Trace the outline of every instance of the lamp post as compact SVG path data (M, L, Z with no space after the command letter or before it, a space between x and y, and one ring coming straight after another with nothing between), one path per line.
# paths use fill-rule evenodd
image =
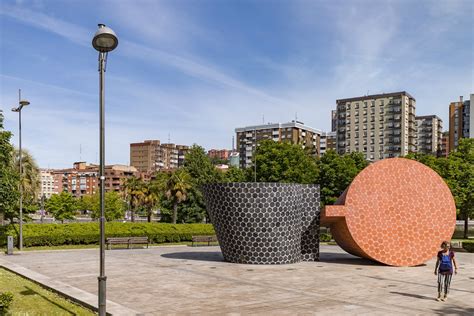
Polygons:
M104 78L108 53L116 48L118 44L118 39L113 30L102 24L98 24L99 28L95 34L92 41L92 45L99 53L99 65L98 69L100 78L100 129L100 166L99 170L100 192L100 274L98 278L98 289L99 295L98 299L99 311L100 316L106 316L106 286L105 265L105 213L104 208L105 186L105 178L104 174L105 164L105 140L104 129L105 121L104 100L105 96L104 91Z
M23 194L22 179L23 175L22 164L22 148L21 125L21 111L23 107L28 105L31 103L26 100L21 100L21 89L19 89L19 106L16 108L12 108L12 112L19 112L19 170L20 178L19 189L20 193L19 210L19 251L23 251L23 213L22 209L23 205Z

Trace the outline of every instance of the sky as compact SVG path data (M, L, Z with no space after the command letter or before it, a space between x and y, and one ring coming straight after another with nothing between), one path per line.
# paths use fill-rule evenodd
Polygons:
M22 145L32 153L41 168L70 168L75 161L98 162L99 132L98 55L90 43L99 23L104 23L115 31L119 39L118 48L109 54L106 75L106 164L129 164L129 143L152 139L188 145L196 143L206 148L231 148L235 128L264 123L288 122L296 118L314 128L329 132L331 125L330 110L335 109L336 99L407 90L417 101L416 115L437 115L444 120L444 129L448 128L448 104L474 92L474 0L395 1L375 0L364 1L232 0L105 1L89 0L48 1L44 0L19 1L2 0L0 4L0 107L4 112L6 129L12 131L14 145L18 144L18 114L9 110L18 104L18 88L31 104L22 111Z

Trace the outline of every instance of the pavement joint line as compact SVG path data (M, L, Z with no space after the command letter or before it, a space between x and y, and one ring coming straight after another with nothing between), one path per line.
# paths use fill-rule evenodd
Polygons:
M53 280L51 278L21 266L14 263L6 262L0 258L0 266L9 271L33 282L68 299L96 312L98 311L97 305L98 301L98 296L94 294L87 292L59 281ZM107 315L137 315L141 313L109 300L107 300Z

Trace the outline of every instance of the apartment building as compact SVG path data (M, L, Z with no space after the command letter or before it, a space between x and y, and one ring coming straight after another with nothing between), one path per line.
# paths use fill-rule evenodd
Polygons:
M130 143L130 164L138 169L138 171L145 173L152 173L158 170L166 170L175 169L183 166L186 153L189 151L189 146L172 144L172 143L162 143L158 140L145 140L144 142L138 143Z
M77 162L73 164L73 168L57 170L53 170L51 171L54 181L54 189L57 193L64 192L69 192L78 198L85 195L92 195L99 192L99 166L94 164L88 164L85 162ZM140 173L135 167L122 165L106 165L104 170L105 182L105 191L108 192L113 191L118 192L123 190L123 184L126 178L133 177L139 177Z
M316 156L320 156L320 140L322 132L321 131L305 125L303 122L297 121L293 121L286 123L272 123L243 127L235 129L237 140L237 150L239 153L239 161L241 169L252 165L252 156L259 141L266 140L271 140L279 142L288 142L301 145L305 149L309 150L312 155Z
M217 149L212 149L208 151L208 157L212 158L210 159L215 159L228 160L231 152L230 150L222 149L221 150Z
M443 122L438 116L434 115L429 115L427 116L416 116L417 130L417 152L427 154L437 155L435 156L441 155L441 151L443 127Z
M363 152L368 160L375 161L386 158L403 156L411 152L416 152L416 123L415 119L416 101L412 96L404 91L399 92L387 93L342 99L337 100L337 150L339 154L354 152Z
M38 198L39 200L43 196L48 199L54 194L58 193L56 189L55 188L54 177L51 171L47 169L40 169L40 181L41 189L39 193L38 194Z
M444 131L442 134L441 147L440 157L447 157L449 153L449 131Z
M331 132L322 132L320 140L320 155L324 155L327 150L331 149L336 150L336 145L337 135L335 131Z
M472 115L471 114L471 105L474 100L474 94L470 94L470 100L466 100L464 101L462 96L460 96L460 100L457 102L451 102L449 106L449 152L453 151L458 145L460 139L465 138L474 137L474 131L472 131L471 124L474 124Z

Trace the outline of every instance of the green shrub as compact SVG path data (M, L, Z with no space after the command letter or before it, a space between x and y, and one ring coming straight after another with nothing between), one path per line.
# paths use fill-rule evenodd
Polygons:
M4 312L8 310L14 298L14 295L10 292L2 292L4 293L0 293L0 312L2 312L1 314L3 315L3 311Z
M321 233L320 236L320 242L328 242L332 240L332 238L331 234L327 233Z
M474 241L463 241L462 244L463 249L464 249L468 252L469 252L473 253L474 251Z
M99 244L99 224L96 222L88 223L50 224L23 224L23 241L25 247L41 246L76 245L81 244ZM157 223L130 223L112 222L106 224L106 237L148 236L152 243L191 241L193 235L213 235L215 234L212 224L179 224ZM16 243L18 228L17 226L9 225L6 230L0 233L0 246L6 245L6 236L13 235Z

